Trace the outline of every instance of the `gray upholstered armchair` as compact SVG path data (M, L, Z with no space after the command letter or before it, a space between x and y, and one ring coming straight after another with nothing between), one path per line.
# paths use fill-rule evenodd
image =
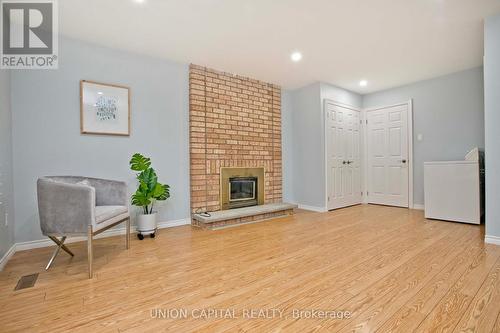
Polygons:
M89 278L93 278L92 265L93 258L92 243L93 236L105 230L122 222L126 222L126 246L128 250L130 243L130 217L128 207L127 185L123 182L85 177L63 176L41 177L37 182L38 204L41 230L43 234L47 236L58 245L46 268L48 270L61 248L73 257L73 253L63 244L67 236L80 235L87 235L88 261L88 268ZM57 237L61 237L60 241Z

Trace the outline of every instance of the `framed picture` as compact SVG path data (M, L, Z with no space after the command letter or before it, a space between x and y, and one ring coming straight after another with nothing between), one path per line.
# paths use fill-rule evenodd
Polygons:
M80 80L80 120L81 134L88 134L111 135L130 136L130 88L112 84L106 84L92 81Z

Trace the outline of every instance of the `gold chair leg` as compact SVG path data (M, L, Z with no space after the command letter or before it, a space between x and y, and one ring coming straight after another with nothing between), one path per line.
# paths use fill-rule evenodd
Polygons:
M48 237L59 246L56 248L45 269L48 270L51 266L53 262L58 254L61 248L69 254L69 255L74 256L74 255L64 244L65 241L67 237L65 236L62 237L59 241L56 237L52 236L49 235Z
M128 218L126 222L126 248L129 249L130 249L130 243L131 239L130 231L131 225L130 218Z
M87 240L88 260L88 275L89 279L93 279L93 247L92 243L93 237L92 226L88 226Z
M67 253L71 256L75 256L74 255L71 250L70 251L64 243L66 238L66 236L62 237L61 240L58 240L56 237L52 236L49 235L48 237L59 246Z

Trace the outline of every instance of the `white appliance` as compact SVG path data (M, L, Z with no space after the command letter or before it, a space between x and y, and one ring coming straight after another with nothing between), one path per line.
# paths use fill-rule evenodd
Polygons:
M480 224L484 209L483 210L482 196L484 185L484 171L481 152L476 147L466 155L465 160L461 161L449 161L427 162L424 163L425 218L444 220L476 224Z

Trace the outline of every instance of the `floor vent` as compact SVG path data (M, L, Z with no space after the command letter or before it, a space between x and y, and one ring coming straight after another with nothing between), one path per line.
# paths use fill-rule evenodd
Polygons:
M39 274L37 273L29 275L23 276L19 279L19 280L14 290L19 290L32 287L34 286L37 280Z

